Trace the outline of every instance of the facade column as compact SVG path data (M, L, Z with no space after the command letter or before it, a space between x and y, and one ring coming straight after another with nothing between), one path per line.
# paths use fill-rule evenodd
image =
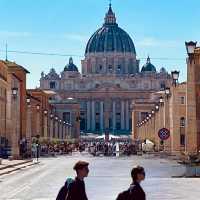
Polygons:
M104 107L104 103L102 100L100 103L100 129L103 133L104 127L103 121Z
M53 116L50 116L50 140L54 139L53 138L53 123L54 125L53 119L54 121Z
M124 113L125 109L125 104L123 100L121 102L121 130L124 130L125 128L125 111Z
M117 102L113 101L113 110L112 108L113 112L113 134L115 132L116 128L116 103Z
M27 122L26 129L26 133L27 147L28 155L31 155L31 150L32 140L31 142L32 138L31 138L32 136L32 132L31 128L32 130L31 123L31 113L32 115L31 110L31 106L29 103L27 106Z
M92 127L92 131L95 131L95 102L93 99L92 104L92 116L91 121Z
M91 120L91 116L90 114L91 112L91 102L89 101L87 101L87 129L88 131L91 130L91 122L90 124Z
M58 128L58 117L55 117L55 120L54 127L55 125L54 134L55 139L58 139L58 131L59 133Z
M126 130L129 130L129 102L127 99L126 104Z
M63 123L61 119L59 122L59 139L62 140L62 123Z
M138 115L139 115L138 111L134 110L132 112L132 138L135 140L139 139L140 135L138 131L138 129L141 129L143 127L137 128L137 126L136 126L139 120L138 119Z
M47 120L48 117L47 114L44 114L44 138L47 138L48 136L48 131L47 122L48 118Z
M40 130L41 130L40 121L40 107L37 108L36 119L36 135L39 136L41 135Z
M20 111L19 113L20 107L19 101L19 97L18 95L15 97L13 97L12 108L12 125L13 123L12 127L12 131L11 135L12 133L11 140L11 154L14 159L19 159L20 154L19 149L20 130L20 125L19 127L20 121L20 117L19 115Z
M199 48L196 47L196 43L194 43L195 47L194 51L190 54L188 54L187 63L187 81L186 102L186 124L187 122L186 129L186 152L190 154L195 154L199 152L200 146L200 117L200 97L199 99L200 83L199 79L200 75L200 69L199 71L200 62L200 52ZM190 44L186 44L187 49L189 45Z
M166 97L164 105L164 127L168 129L169 131L170 129L170 120L169 116L170 118L169 105L169 101L168 97ZM171 151L171 134L170 137L168 140L164 141L164 151L170 153Z

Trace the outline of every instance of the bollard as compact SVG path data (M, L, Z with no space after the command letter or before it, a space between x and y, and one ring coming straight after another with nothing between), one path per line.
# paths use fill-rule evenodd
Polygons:
M0 165L2 165L2 159L0 157Z

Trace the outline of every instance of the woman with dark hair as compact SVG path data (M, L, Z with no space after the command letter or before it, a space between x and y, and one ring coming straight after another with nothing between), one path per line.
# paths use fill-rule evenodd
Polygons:
M139 166L135 167L131 170L132 183L129 188L129 189L123 192L118 195L117 200L146 200L146 196L145 193L140 184L145 178L145 171L143 167Z

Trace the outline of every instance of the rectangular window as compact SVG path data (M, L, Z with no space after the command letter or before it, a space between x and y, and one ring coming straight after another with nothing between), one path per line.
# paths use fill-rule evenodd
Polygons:
M181 134L180 137L180 142L181 146L184 146L185 144L185 135Z
M64 112L63 115L63 120L67 122L67 123L71 123L71 119L70 112Z

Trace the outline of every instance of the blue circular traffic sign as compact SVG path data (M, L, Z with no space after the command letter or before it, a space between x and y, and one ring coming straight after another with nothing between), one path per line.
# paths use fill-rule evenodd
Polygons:
M166 129L167 128L163 128L158 131L158 135L161 140L167 140L170 136L170 130Z

